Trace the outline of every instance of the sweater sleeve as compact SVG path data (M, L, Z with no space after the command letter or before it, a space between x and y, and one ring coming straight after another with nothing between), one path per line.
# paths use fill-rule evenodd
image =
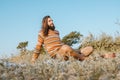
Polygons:
M35 48L35 52L33 53L38 53L39 54L43 43L44 41L44 40L41 33L38 34L38 39L37 44Z
M31 60L34 64L34 62L38 57L40 53L41 48L44 41L44 40L40 32L39 31L37 44L34 51L34 52L32 56L32 60Z

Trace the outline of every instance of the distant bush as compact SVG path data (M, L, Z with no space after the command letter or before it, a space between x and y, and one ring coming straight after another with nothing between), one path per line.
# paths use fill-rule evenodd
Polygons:
M120 35L114 36L114 37L110 35L105 34L107 33L102 33L100 36L96 37L93 36L93 34L90 34L86 37L84 37L79 48L87 46L93 46L95 50L102 50L111 51L115 51L120 50L120 46L119 48L120 44Z

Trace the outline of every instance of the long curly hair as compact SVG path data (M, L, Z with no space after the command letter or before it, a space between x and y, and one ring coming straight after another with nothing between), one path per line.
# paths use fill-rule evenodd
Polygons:
M48 15L44 17L43 16L42 25L42 31L44 36L47 36L48 34L48 32L50 28L48 24L48 18L52 18ZM55 29L54 25L53 28Z

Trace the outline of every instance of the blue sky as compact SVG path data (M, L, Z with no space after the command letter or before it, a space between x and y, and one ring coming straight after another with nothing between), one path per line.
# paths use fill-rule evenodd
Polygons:
M29 43L27 49L31 50L34 49L35 46L37 41L38 32L41 27L41 22L42 18L46 15L50 15L53 20L57 30L59 30L61 38L72 31L77 31L86 36L90 33L93 33L94 35L98 35L104 32L108 34L113 35L117 32L115 31L120 31L120 26L114 23L120 19L120 0L0 0L0 38L1 36L0 43L0 55L2 55L7 54L7 55L16 53L17 49L16 48L20 41L21 42L28 41Z

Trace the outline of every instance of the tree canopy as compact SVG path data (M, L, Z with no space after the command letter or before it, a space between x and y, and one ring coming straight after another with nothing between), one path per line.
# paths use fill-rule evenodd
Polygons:
M28 41L24 41L26 42L20 42L17 47L17 49L20 49L22 51L26 51L26 47L28 46Z
M83 35L76 31L73 31L71 32L67 35L62 38L62 42L70 46L72 46L72 45L77 43L81 40L80 39Z

